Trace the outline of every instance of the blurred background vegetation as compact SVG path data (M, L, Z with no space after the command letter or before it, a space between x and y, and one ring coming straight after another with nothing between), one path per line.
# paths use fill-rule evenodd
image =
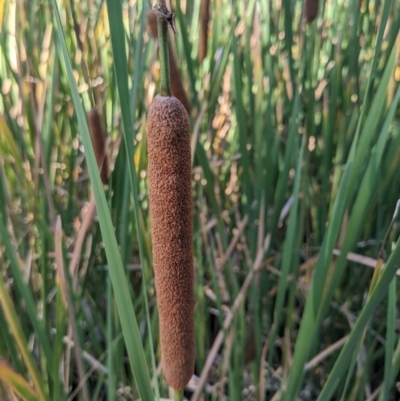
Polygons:
M301 0L197 0L171 2L178 34L169 36L177 67L171 77L173 83L181 80L192 125L195 281L196 369L184 395L191 400L399 400L400 341L399 288L396 279L400 261L399 220L396 207L400 194L400 55L400 2L396 0L329 0L305 4ZM0 400L149 400L169 397L161 369L148 211L146 123L147 109L160 84L157 44L146 21L151 4L135 0L47 1L0 0ZM102 186L84 114L96 107L108 150L103 158L109 170L108 182Z

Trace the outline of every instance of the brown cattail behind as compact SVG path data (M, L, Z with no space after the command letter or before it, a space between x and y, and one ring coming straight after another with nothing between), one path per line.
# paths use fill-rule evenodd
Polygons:
M101 125L100 116L98 112L97 108L93 108L88 112L89 128L90 134L93 147L98 167L99 167L101 180L104 186L108 183L108 163L106 151L106 140L104 132Z
M156 289L160 323L160 335L163 369L168 385L177 390L183 389L190 379L194 370L194 294L193 283L194 279L192 245L191 158L189 117L180 101L174 97L157 95L150 106L148 116L148 173L152 234L153 256Z
M182 103L186 110L189 115L191 110L189 101L181 79L180 73L173 50L171 45L168 41L169 56L170 76L171 89L172 95L178 99ZM157 18L153 11L150 10L147 15L147 19L148 25L150 32L154 39L158 38L157 22Z
M200 13L200 24L199 43L198 56L199 62L203 61L207 54L208 33L209 13L209 6L210 0L201 0Z
M305 0L305 18L308 23L310 23L316 18L318 14L319 4L319 0Z

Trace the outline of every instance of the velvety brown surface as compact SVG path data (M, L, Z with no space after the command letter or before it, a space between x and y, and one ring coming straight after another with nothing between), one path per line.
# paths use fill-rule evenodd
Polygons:
M161 345L163 369L168 384L175 389L183 389L190 379L194 370L194 305L192 235L191 168L190 127L187 113L180 101L174 97L156 95L149 109L147 130L148 136L148 169L154 269L158 308L159 312Z
M103 184L106 185L108 182L108 164L106 154L106 147L105 136L101 125L100 116L98 112L97 108L93 108L88 112L89 128L90 134L98 167L99 167L100 171L100 176Z
M319 5L319 0L305 0L305 17L307 22L309 23L313 21L316 17L318 13Z
M155 14L152 10L149 10L147 14L147 18L148 30L151 34L154 39L157 39L158 37L157 18Z
M209 6L210 0L201 0L200 13L200 24L199 43L198 58L200 62L203 61L207 54L208 33L209 13Z
M168 39L169 59L170 73L171 85L171 89L172 95L179 99L185 108L189 115L191 110L189 101L181 79L179 68L177 64L173 50L169 40ZM157 22L157 18L155 14L150 10L147 15L148 28L150 32L154 39L158 38Z

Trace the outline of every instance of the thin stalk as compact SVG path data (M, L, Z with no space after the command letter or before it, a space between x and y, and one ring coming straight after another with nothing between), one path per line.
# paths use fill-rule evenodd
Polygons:
M161 95L166 96L171 96L170 71L169 60L168 37L168 24L170 23L173 28L172 21L173 15L170 13L165 4L165 1L160 0L158 4L153 8L153 10L157 16L158 35L159 45L160 71L160 91Z
M183 391L184 390L178 390L174 389L174 401L182 401L184 400Z
M159 17L158 22L159 52L160 62L160 91L163 96L171 96L170 73L169 63L168 42L167 43L168 35L168 25L166 21L160 18Z

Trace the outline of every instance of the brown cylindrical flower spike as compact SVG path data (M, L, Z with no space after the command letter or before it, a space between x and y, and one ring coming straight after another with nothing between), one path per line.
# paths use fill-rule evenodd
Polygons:
M209 8L210 0L201 0L200 11L200 24L199 43L198 58L201 63L207 55L208 32L209 14Z
M308 23L310 23L316 18L318 14L319 4L319 0L305 0L305 18Z
M100 171L100 175L103 185L106 185L108 182L108 163L106 151L106 140L104 132L101 123L99 114L97 108L93 108L88 112L89 128L90 134L95 155L98 167Z
M161 349L163 369L166 380L171 387L177 390L183 389L192 376L194 369L194 281L192 242L191 160L189 115L180 101L172 96L156 95L149 109L147 130L148 136L148 173L153 253L157 299L159 313Z

